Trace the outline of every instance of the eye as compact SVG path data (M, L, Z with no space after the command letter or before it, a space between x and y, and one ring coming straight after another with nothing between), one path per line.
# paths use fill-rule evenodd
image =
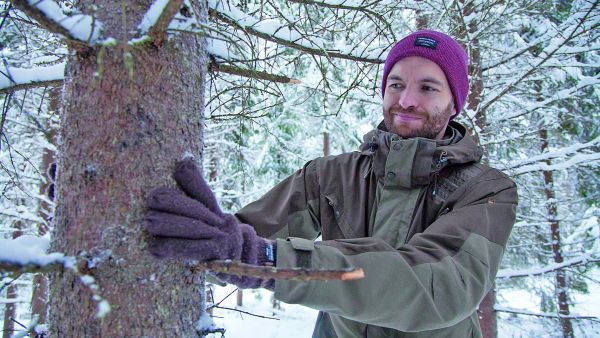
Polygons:
M422 87L422 91L423 90L427 92L433 92L437 91L437 89L433 87L425 85L423 85Z
M401 89L405 87L400 83L392 83L388 86L391 88L396 89Z

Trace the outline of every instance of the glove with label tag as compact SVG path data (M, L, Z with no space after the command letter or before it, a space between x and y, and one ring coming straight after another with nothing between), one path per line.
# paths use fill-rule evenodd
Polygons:
M222 212L212 191L201 175L195 164L190 158L177 163L173 176L181 190L165 187L156 189L150 193L147 205L148 209L145 219L145 227L150 234L154 235L149 244L149 251L155 256L161 258L171 258L189 261L232 260L259 266L275 265L275 242L258 236L250 225L239 222L233 215ZM273 287L273 280L266 280L250 277L241 277L219 273L217 277L242 288Z

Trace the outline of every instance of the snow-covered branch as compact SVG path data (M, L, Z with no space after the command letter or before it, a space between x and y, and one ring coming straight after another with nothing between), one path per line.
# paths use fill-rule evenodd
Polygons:
M566 31L560 33L555 39L555 41L551 41L549 45L539 54L539 60L528 69L524 70L517 78L510 83L506 85L503 89L491 96L491 98L482 103L480 109L481 111L485 111L488 107L508 93L523 81L530 76L565 46L584 31L588 30L585 24L588 19L593 15L594 11L598 4L598 0L588 8L583 9L582 13L579 13L571 19L576 22L569 22Z
M103 317L110 311L110 306L108 302L99 295L99 287L92 276L87 274L92 268L94 262L87 259L77 259L73 257L66 256L61 253L47 253L50 242L48 237L40 237L28 235L24 235L12 240L6 239L0 239L0 271L19 274L24 273L40 273L56 271L69 271L80 276L80 282L84 284L93 294L92 300L97 303L98 307L96 315L99 319Z
M325 1L303 0L289 0L289 2L295 3L313 5L333 9L339 9L365 13L366 16L370 18L374 18L377 20L373 20L376 25L378 21L386 27L386 33L390 33L392 41L396 41L395 30L391 26L389 21L382 15L370 9L372 7L372 3L355 6L353 1L341 1L329 2ZM398 5L394 5L395 7ZM399 8L395 8L396 10Z
M569 267L588 264L588 263L599 262L600 258L594 256L590 254L584 254L584 255L564 261L565 262L551 264L545 267L522 270L506 269L500 270L497 274L496 278L503 279L522 277L536 276L541 275L562 269Z
M0 70L0 93L6 93L13 92L18 90L48 86L60 86L64 78L65 63L61 63L49 66L41 66L33 68L24 68L10 67L5 65L3 70Z
M13 240L5 239L0 239L0 247L2 247L2 251L0 251L0 271L25 273L32 272L45 272L69 269L74 269L74 258L65 257L62 253L53 253L47 254L46 251L49 245L49 239L28 235L24 235Z
M557 158L561 158L571 154L576 154L581 151L588 149L592 149L600 145L600 137L595 138L595 139L585 143L577 143L569 146L546 152L540 155L535 156L531 156L521 160L515 161L505 166L504 170L516 170L516 174L521 174L520 169L525 166L529 167L528 171L532 168L529 165L539 162L546 161ZM591 158L597 158L596 156Z
M90 46L94 45L100 35L102 24L91 16L78 13L68 16L64 14L59 4L52 0L11 0L12 4L33 19L50 32L58 34L66 38L69 44L75 49L80 52L84 52L88 50Z
M542 108L547 107L554 102L570 98L575 94L577 94L580 90L589 86L592 86L600 84L600 74L593 77L588 77L579 82L575 85L569 88L564 89L557 92L549 98L543 101L537 102L526 110L520 111L516 111L512 113L502 115L497 119L489 122L492 123L496 123L508 120L525 115Z
M142 36L147 34L155 45L160 45L166 37L167 28L183 4L183 0L155 0L154 2L145 14L138 28Z
M366 52L349 54L343 53L337 50L328 50L323 47L323 42L318 39L308 39L301 33L282 24L271 21L260 21L234 8L226 8L224 4L217 1L211 0L209 3L209 16L210 16L228 25L265 40L269 41L314 55L343 59L366 63L381 64L386 60L382 58L384 51L365 53Z
M0 71L0 93L8 93L20 90L32 88L60 86L62 85L64 78L65 62L50 66L43 66L32 68L5 67L4 71ZM251 78L281 83L290 83L294 84L299 83L299 81L283 75L273 74L258 70L227 65L217 63L213 57L208 66L209 71L219 72Z
M510 175L515 176L521 175L527 173L538 171L548 171L565 170L574 167L583 165L584 166L597 166L600 162L600 153L596 152L594 153L585 153L577 154L562 162L549 164L545 163L536 163L534 164L521 166L514 170L510 170Z

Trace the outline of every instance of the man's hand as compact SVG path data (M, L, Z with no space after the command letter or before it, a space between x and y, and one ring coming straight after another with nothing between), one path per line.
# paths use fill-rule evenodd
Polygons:
M233 215L222 212L212 191L204 180L195 164L192 160L188 159L177 163L173 176L181 190L170 188L159 188L151 192L148 201L148 211L145 218L146 230L154 236L149 244L149 249L152 254L160 258L171 258L202 261L231 259L254 265L265 265L274 258L268 256L267 247L273 245L270 241L258 236L251 226L239 222ZM219 274L220 277L243 288L253 288L260 287L262 281L254 278L244 277L238 277Z

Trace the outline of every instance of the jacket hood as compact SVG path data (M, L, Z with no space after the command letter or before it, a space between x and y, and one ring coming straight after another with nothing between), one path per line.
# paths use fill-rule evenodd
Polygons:
M377 176L383 178L386 185L410 188L429 184L433 178L444 168L448 166L465 164L473 162L479 162L482 156L482 151L471 136L467 132L466 128L455 121L451 121L448 126L443 140L435 140L418 137L406 139L388 131L382 121L377 129L373 130L365 135L360 149L363 154L373 156L373 165L372 169Z

